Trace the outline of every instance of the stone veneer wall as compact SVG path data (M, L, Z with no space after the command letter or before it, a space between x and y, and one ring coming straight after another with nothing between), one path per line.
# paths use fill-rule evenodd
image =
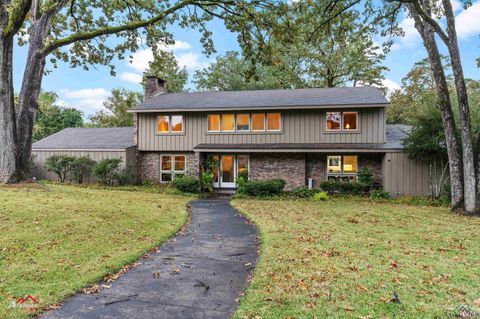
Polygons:
M159 152L139 151L137 155L137 176L140 181L151 180L155 182L160 182L160 156L163 154L170 154L167 152ZM171 153L172 154L186 154L186 173L188 176L197 177L199 176L200 164L198 153L187 152L183 153L179 152Z
M374 182L376 182L380 184L382 184L382 161L384 154L379 154L371 153L367 154L366 153L362 154L358 154L358 169L360 169L364 167L368 167L368 168L373 175Z
M286 190L290 190L296 187L305 185L305 154L283 153L279 154L250 154L250 166L249 179L254 180L283 179L286 181Z

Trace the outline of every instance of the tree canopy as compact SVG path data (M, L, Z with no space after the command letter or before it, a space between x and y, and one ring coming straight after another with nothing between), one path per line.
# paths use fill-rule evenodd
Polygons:
M154 59L149 63L149 67L144 72L143 80L142 81L142 85L146 84L145 83L145 76L152 75L156 76L166 81L167 81L167 89L169 93L175 93L185 91L185 86L188 81L188 73L185 67L181 68L179 65L177 60L172 52L164 51L159 51L154 54Z
M134 107L144 99L142 94L124 89L113 89L110 95L104 103L105 110L101 110L89 117L90 123L87 125L95 127L120 127L133 126L133 118L132 114L128 113L127 110Z

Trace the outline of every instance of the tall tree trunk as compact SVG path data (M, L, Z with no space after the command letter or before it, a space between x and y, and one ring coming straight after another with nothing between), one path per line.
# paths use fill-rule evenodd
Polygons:
M441 113L446 141L449 162L451 189L451 193L452 209L463 209L464 191L462 169L462 165L458 140L456 136L454 116L451 105L447 82L442 63L441 58L435 38L435 34L432 26L427 23L423 23L413 4L405 4L415 22L415 27L421 35L423 42L428 54L431 69L434 77L437 94L437 105Z
M18 142L17 165L18 175L22 178L30 177L30 163L33 132L36 115L39 107L38 100L40 94L42 81L45 65L45 55L42 50L45 40L48 35L51 26L48 14L44 14L34 21L29 31L30 39L29 47L22 85L19 97L19 104L17 118L17 136Z
M8 36L0 35L0 183L9 183L14 181L16 169L16 161L15 157L16 151L16 137L15 116L14 99L12 75L13 61L13 36Z
M449 53L455 81L460 119L460 127L462 139L463 161L464 189L464 201L465 211L472 214L477 208L478 202L476 184L475 164L470 117L467 89L464 78L463 69L460 57L456 32L455 27L455 18L450 0L442 0L445 11L447 25L448 43L446 43Z

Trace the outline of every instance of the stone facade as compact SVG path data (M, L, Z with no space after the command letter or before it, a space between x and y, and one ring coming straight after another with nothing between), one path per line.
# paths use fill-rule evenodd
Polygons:
M249 179L254 180L281 179L286 180L286 190L290 190L296 187L303 186L305 185L305 154L285 153L279 154L254 154L250 155L250 166Z
M365 153L363 154L359 154L358 157L358 169L360 169L364 167L367 167L373 175L373 179L375 183L377 183L381 184L382 182L382 159L384 155L383 154L367 153L369 154Z
M149 152L139 151L137 155L137 176L139 181L141 182L146 180L150 180L154 182L160 182L160 156L163 154L170 154L166 152ZM200 169L200 162L198 153L189 152L187 153L180 153L176 152L171 154L186 154L186 175L194 177L198 177Z

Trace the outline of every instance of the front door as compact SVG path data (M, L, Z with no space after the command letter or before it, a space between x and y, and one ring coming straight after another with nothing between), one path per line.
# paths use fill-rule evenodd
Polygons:
M248 155L236 155L226 154L224 155L209 155L216 161L217 167L213 171L214 176L213 179L213 186L216 188L236 188L236 181L239 174L248 174L248 165L249 159Z

